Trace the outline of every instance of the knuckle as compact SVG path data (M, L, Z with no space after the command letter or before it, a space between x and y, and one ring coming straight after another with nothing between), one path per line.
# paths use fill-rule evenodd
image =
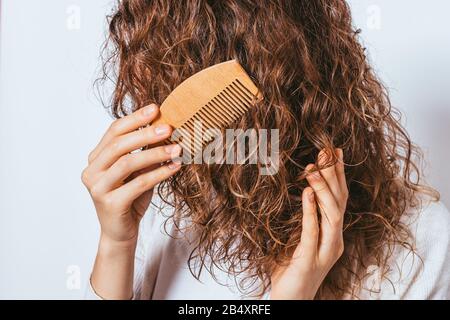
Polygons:
M136 186L140 189L146 189L148 187L149 183L146 177L142 175L135 178L135 180Z
M349 192L347 188L346 187L343 191L343 196L345 201L347 201L349 196Z
M102 204L105 208L114 208L116 206L115 202L116 202L115 198L110 195L104 195L100 200Z
M343 222L343 218L342 216L339 208L336 208L336 210L323 210L322 212L326 217L326 219L331 228L336 232L342 232Z
M321 181L317 181L315 184L313 182L315 192L319 195L323 195L322 196L326 194L328 187L326 183L322 183Z
M337 213L330 217L330 222L333 227L337 229L341 229L342 227L342 220L340 216L340 213Z
M166 156L170 156L166 151L165 147L158 147L151 150L151 152L155 154L158 158L162 158Z
M92 152L90 152L88 156L88 163L90 164L94 159L94 153Z
M333 217L328 220L330 220L329 223L332 229L339 234L342 230L343 227L342 226L343 220L337 217Z
M153 180L150 176L146 175L141 175L136 178L136 182L139 189L145 191L151 189L153 186L152 180Z
M114 121L110 124L108 131L112 134L114 135L118 133L119 131L119 120L121 119L118 119Z
M310 236L315 238L319 236L319 228L316 226L315 226L311 228L310 231Z
M81 176L81 180L83 184L87 187L88 187L90 180L90 175L88 171L88 168L86 168L82 171Z
M100 189L98 185L93 185L89 190L91 195L93 199L97 200L101 200L103 195L103 193L101 189Z
M343 199L345 200L342 200L339 206L342 212L342 215L345 215L345 213L347 206L347 200Z
M153 125L152 125L145 127L142 131L141 129L142 134L143 134L149 138L152 138L156 136L154 132L155 128L155 126Z
M119 152L121 148L121 144L120 139L115 139L111 142L110 146L110 150L114 153L115 153Z
M130 155L124 155L117 161L116 165L117 169L121 172L125 172L129 171L131 164L131 158L128 156Z

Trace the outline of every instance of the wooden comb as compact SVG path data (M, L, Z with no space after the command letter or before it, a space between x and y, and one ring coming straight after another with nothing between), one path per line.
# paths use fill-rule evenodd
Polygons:
M160 106L160 116L152 124L170 124L178 132L181 138L174 142L172 137L163 143L167 144L177 142L184 149L194 154L203 149L214 137L203 133L208 129L223 129L241 117L258 102L263 99L262 94L239 63L235 60L230 60L204 69L186 79L169 94ZM194 134L194 125L197 121L201 122L202 133L200 138Z

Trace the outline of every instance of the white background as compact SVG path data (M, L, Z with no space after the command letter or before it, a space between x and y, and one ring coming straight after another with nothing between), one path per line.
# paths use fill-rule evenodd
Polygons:
M1 2L0 133L0 298L81 298L95 253L98 231L97 221L90 199L79 178L89 152L94 146L111 120L94 94L93 81L98 75L100 47L105 35L105 16L111 8L109 0L41 0L5 0ZM423 1L415 0L352 0L351 4L353 9L355 24L363 30L362 36L376 70L390 90L394 105L402 109L406 117L404 121L413 139L423 147L428 159L427 175L429 182L441 191L444 203L450 206L450 170L447 164L450 154L449 142L450 134L450 2L446 0ZM78 29L76 15L80 12ZM76 279L79 271L79 289Z

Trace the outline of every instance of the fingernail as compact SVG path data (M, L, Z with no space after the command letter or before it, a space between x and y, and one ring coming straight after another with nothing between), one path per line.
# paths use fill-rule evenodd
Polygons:
M179 145L175 144L176 145L170 145L165 147L165 149L166 153L171 154L173 156L177 156L179 155L181 151L181 147Z
M169 131L169 127L166 125L159 125L155 128L155 132L158 136L159 135L167 134Z
M179 168L181 165L181 163L175 162L171 162L168 166L168 168L173 170Z
M146 106L143 111L144 115L146 116L150 116L156 109L156 105L152 104L153 105Z

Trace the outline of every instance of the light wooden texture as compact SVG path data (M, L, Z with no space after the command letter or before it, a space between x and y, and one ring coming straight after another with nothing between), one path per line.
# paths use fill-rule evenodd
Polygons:
M200 121L204 130L212 128L222 129L239 118L252 107L263 98L260 92L239 63L235 60L230 60L207 68L191 76L174 89L161 105L160 110L160 116L153 124L165 123L171 125L175 129L182 129L193 136L195 122ZM194 147L191 151L197 151L213 138L207 135L194 142Z

